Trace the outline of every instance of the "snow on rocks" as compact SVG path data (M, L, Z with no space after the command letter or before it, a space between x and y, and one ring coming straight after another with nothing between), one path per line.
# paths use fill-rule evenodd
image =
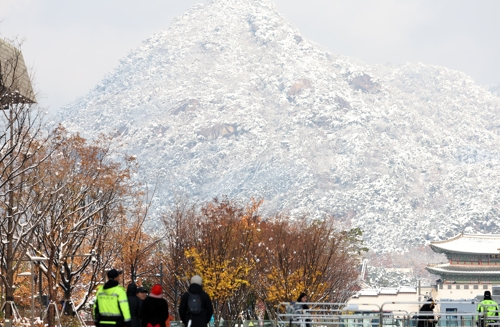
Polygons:
M298 218L305 212L318 217L324 214L335 214L344 224L362 228L368 247L378 252L402 251L439 239L450 237L467 228L473 232L499 232L498 220L499 212L496 196L500 191L500 139L498 127L500 100L495 94L477 85L465 74L438 66L410 63L397 67L364 65L330 52L307 40L277 12L270 0L211 0L207 4L195 6L174 21L168 30L156 33L127 55L111 73L91 91L62 110L58 118L70 130L91 138L103 132L115 135L117 144L123 144L123 151L136 156L142 168L140 175L147 183L159 182L159 196L154 208L158 211L171 205L177 195L186 194L194 201L205 201L220 195L246 200L251 197L264 198L264 213L285 211Z

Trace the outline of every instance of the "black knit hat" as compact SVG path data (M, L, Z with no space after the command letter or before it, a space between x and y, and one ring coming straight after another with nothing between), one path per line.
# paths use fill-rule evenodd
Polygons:
M113 279L117 277L122 274L122 271L119 271L115 269L112 269L107 272L107 276L109 279Z
M487 291L484 292L484 299L491 299L491 292L487 290Z

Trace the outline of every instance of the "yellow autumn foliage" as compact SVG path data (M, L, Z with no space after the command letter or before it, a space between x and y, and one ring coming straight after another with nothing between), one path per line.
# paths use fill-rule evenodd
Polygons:
M242 257L229 259L217 258L220 260L210 261L206 260L202 252L195 248L191 248L185 252L186 257L193 259L193 270L192 274L197 274L202 276L205 290L213 300L226 301L243 285L249 286L248 277L255 266L255 262L246 260Z

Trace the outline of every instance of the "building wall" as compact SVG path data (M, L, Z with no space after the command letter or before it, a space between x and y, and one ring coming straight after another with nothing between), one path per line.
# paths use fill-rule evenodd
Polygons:
M398 312L411 314L417 312L425 299L429 296L438 301L455 300L468 300L476 298L482 299L485 290L492 291L492 285L484 284L469 285L467 290L464 284L441 284L436 288L428 286L420 288L420 296L418 292L408 293L400 293L388 295L382 294L371 296L360 296L351 298L348 302L349 305L356 305L361 310L380 310L381 307L385 311L389 311ZM441 311L439 304L435 311L436 313ZM473 288L477 285L477 289Z
M429 286L420 288L420 296L418 292L408 293L399 293L391 295L380 294L376 296L360 296L351 298L348 302L349 305L357 305L360 310L380 310L381 307L385 311L392 311L396 314L398 311L402 315L411 314L417 312L425 299L425 296L430 296L434 298L436 292L434 288Z
M451 299L455 300L462 299L470 299L474 298L478 295L482 297L485 290L492 290L492 285L484 284L440 284L438 287L438 292L436 296L437 299Z
M408 313L418 311L419 306L417 302L418 302L418 297L417 293L401 293L403 294L391 295L367 296L361 296L357 298L351 298L348 302L348 304L355 304L359 306L359 310L380 310L381 307L383 310L394 311L404 311ZM399 302L409 302L413 302L413 304L400 304ZM397 304L387 304L391 302L398 302Z

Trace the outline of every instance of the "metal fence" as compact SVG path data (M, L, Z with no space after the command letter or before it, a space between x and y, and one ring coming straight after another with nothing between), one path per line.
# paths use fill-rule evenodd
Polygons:
M478 302L470 301L452 301L450 302L436 302L436 309L432 312L409 311L401 308L408 307L420 307L426 302L388 302L381 305L371 304L350 305L345 303L283 303L278 306L276 316L276 327L328 327L332 326L345 327L470 327L500 327L500 313L496 311L497 317L487 317L485 313L478 314L476 310ZM309 309L303 309L303 304L308 305Z

